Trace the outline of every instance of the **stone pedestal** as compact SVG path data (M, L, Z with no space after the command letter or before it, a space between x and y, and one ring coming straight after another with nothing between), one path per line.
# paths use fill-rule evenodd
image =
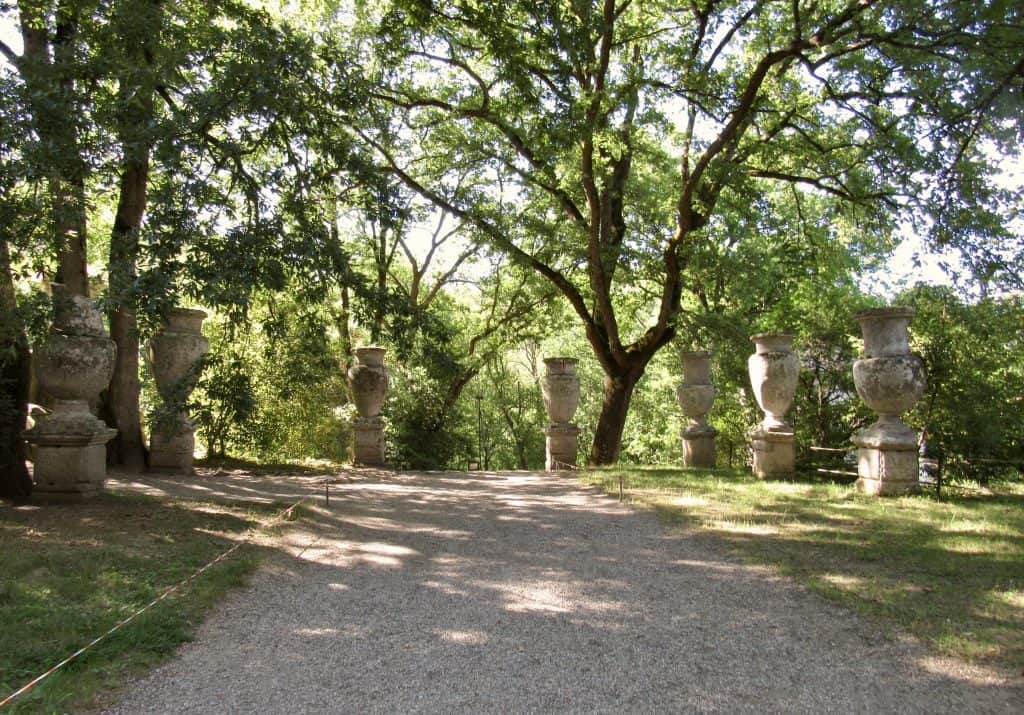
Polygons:
M361 466L383 466L385 462L384 424L382 419L378 417L372 418L356 418L353 425L354 438L353 455L353 464Z
M546 470L574 469L577 465L578 442L579 428L571 422L578 405L579 395L579 379L576 373L578 361L574 358L562 357L545 358L546 373L541 383L544 404L551 422L546 429Z
M56 400L51 414L42 417L23 435L34 446L34 494L47 500L81 500L102 491L106 473L106 443L117 433L92 414L89 405L109 383L114 370L115 346L105 332L100 313L86 297L66 295L62 289L55 286L54 297L55 318L49 339L34 353L34 367L39 386Z
M680 435L682 440L683 458L683 467L689 467L714 468L717 463L715 440L718 431L710 427L704 430L687 428L681 430Z
M149 466L152 470L192 474L195 442L193 425L184 406L199 377L199 362L209 349L209 343L201 332L201 325L207 314L200 310L176 308L169 311L162 329L151 338L149 346L150 361L158 389L164 402L164 412L151 427Z
M151 430L149 460L149 465L152 470L191 474L193 470L195 443L194 426L188 416L179 413L171 425L165 425L161 428L155 427Z
M576 425L563 423L564 424L550 424L546 429L546 459L545 470L552 471L567 469L573 469L577 467L578 439L581 430Z
M706 414L712 406L716 392L710 381L710 354L705 351L687 351L682 354L683 382L677 389L677 399L683 413L689 418L689 422L681 431L683 458L683 467L712 468L716 466L715 437L718 431L706 422Z
M748 358L748 369L753 393L758 404L765 413L765 419L749 433L752 451L752 472L761 479L789 476L795 471L795 436L792 428L785 419L785 414L791 405L794 398L799 376L799 359L792 349L793 335L786 333L762 333L750 337L755 346L755 353Z
M859 396L869 407L880 415L875 423L853 435L852 441L858 448L858 489L869 494L885 496L913 493L919 489L918 434L899 418L915 404L924 392L926 382L923 360L909 352L908 327L914 312L911 308L894 307L860 312L856 316L863 330L866 357L854 363L853 370L855 385Z
M764 479L781 477L791 475L795 469L795 438L793 432L773 431L768 431L757 428L750 433L752 454L752 471L758 477Z
M380 415L385 402L389 379L389 373L384 364L385 349L373 346L354 348L355 364L349 369L348 377L354 403L359 416L353 421L353 464L361 466L383 466L385 462L384 422Z

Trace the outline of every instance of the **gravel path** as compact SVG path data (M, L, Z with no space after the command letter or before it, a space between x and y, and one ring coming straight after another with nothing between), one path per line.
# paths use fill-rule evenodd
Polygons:
M766 572L736 563L701 539L667 532L652 515L633 511L566 478L518 473L480 476L460 474L389 474L333 487L329 510L320 500L315 517L300 522L281 537L278 552L244 589L229 597L174 660L133 686L114 712L118 713L611 712L910 712L933 713L1021 712L1024 690L941 670L914 645L886 640L869 624Z

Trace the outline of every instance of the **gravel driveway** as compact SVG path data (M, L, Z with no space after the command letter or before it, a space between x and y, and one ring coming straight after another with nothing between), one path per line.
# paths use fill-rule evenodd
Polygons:
M1024 689L947 670L912 644L888 641L866 622L763 570L745 566L714 550L707 540L669 532L650 514L636 512L565 477L529 473L475 474L386 474L334 486L329 508L319 501L315 516L295 524L277 541L278 552L244 589L229 597L174 660L131 687L115 713L614 712L902 712L941 713L1022 712Z

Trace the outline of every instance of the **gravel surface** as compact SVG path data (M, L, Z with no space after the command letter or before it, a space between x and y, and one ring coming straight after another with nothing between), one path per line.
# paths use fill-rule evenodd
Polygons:
M737 563L704 539L668 531L650 514L636 512L565 477L527 474L379 474L333 486L329 508L320 499L312 516L294 524L274 543L274 554L246 588L229 597L174 659L131 687L113 713L618 712L900 712L941 713L1022 712L1024 688L943 666L912 644L888 640L869 624L766 571ZM209 495L261 491L255 483L208 481ZM281 497L312 488L312 480L270 490ZM150 490L173 492L174 482L149 482Z

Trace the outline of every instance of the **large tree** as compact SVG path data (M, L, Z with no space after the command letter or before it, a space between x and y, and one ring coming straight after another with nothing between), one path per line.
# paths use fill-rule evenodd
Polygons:
M615 461L632 392L653 356L676 335L685 294L708 295L722 279L708 264L732 251L737 214L755 238L774 185L789 185L795 195L833 203L865 232L885 237L905 217L931 229L931 239L981 258L986 275L1019 280L1020 256L996 215L1008 197L992 189L982 151L985 138L1008 142L1018 129L1024 49L1024 21L1019 3L846 0L697 0L687 3L617 0L582 2L399 0L367 8L357 26L377 54L368 76L374 87L374 121L357 130L393 175L436 206L474 226L491 244L551 282L572 308L605 375L603 404L590 454L593 464ZM724 278L739 282L762 267L747 264ZM796 210L791 232L799 238L800 212Z

